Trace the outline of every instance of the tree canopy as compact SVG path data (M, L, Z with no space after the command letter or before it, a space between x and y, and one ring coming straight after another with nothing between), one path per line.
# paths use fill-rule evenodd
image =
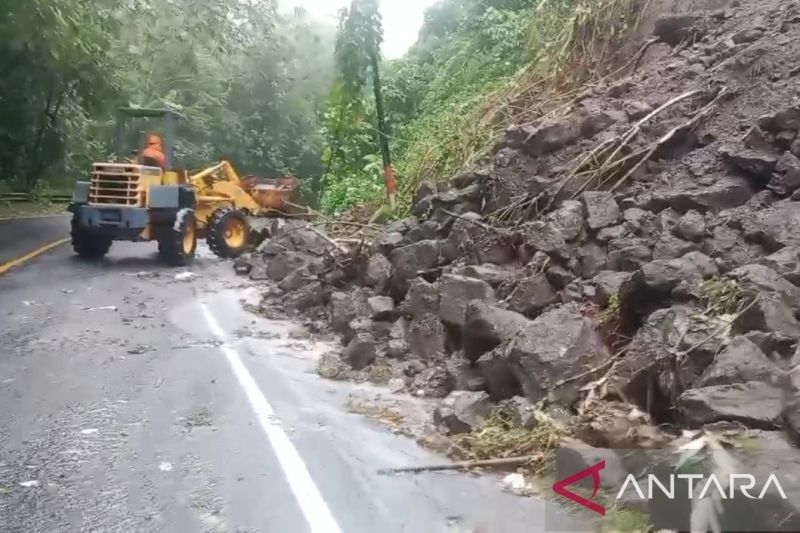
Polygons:
M334 29L323 26L302 9L280 16L269 0L32 0L24 2L8 2L0 16L0 119L0 188L28 189L49 184L68 184L86 174L90 161L109 157L115 150L115 110L120 106L156 107L171 106L181 115L176 152L178 162L190 169L224 158L232 160L247 173L268 175L292 173L304 178L321 174L322 131L320 126L333 76ZM158 127L147 122L132 126L142 129ZM137 129L129 140L142 133Z

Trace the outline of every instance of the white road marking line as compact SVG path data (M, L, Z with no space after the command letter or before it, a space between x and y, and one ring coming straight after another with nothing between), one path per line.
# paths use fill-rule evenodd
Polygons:
M310 475L299 453L285 432L278 417L234 348L228 344L226 335L206 305L201 303L202 312L212 332L223 343L219 348L225 355L233 372L244 391L275 453L290 487L312 533L341 533L340 528Z

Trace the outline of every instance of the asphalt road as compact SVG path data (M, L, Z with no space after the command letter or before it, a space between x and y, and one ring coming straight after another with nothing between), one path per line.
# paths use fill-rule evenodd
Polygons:
M219 532L527 532L577 529L576 523L541 500L522 498L500 491L498 478L445 473L393 476L378 475L379 468L439 463L444 460L346 407L355 398L373 398L382 391L367 386L324 381L314 373L314 358L326 347L302 339L296 325L257 318L242 309L240 300L253 292L249 283L233 277L230 264L216 260L201 248L201 257L187 270L166 269L157 263L154 244L115 244L108 259L92 265L74 258L68 246L62 246L0 277L0 532L120 531ZM14 255L3 248L10 239L0 240L0 253Z
M69 214L62 215L16 219L0 219L0 265L33 251L49 242L68 237L69 233Z

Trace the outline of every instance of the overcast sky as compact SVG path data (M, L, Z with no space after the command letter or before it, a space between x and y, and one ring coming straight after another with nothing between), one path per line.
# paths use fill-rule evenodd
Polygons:
M383 53L388 58L396 58L402 56L415 41L423 22L424 9L434 4L438 0L381 0L381 7L384 29L384 40ZM349 4L351 0L280 0L279 4L290 7L301 6L322 18L335 24L338 11Z

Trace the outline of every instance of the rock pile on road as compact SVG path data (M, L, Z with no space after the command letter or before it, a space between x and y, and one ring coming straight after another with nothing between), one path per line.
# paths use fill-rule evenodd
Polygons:
M276 221L269 237L240 268L254 279L269 279L277 285L274 300L322 328L324 320L344 341L342 357L326 361L326 374L342 376L376 366L403 378L411 393L448 399L436 413L434 421L451 434L481 426L492 403L516 401L522 417L535 406L560 410L579 437L595 447L663 446L677 435L664 427L700 428L709 424L732 423L800 443L800 137L800 97L796 59L800 54L800 9L795 2L743 0L718 3L719 10L662 15L628 78L582 91L568 111L538 124L508 129L484 169L461 174L450 183L423 183L416 194L409 218L389 223L368 250L348 253L303 222Z

